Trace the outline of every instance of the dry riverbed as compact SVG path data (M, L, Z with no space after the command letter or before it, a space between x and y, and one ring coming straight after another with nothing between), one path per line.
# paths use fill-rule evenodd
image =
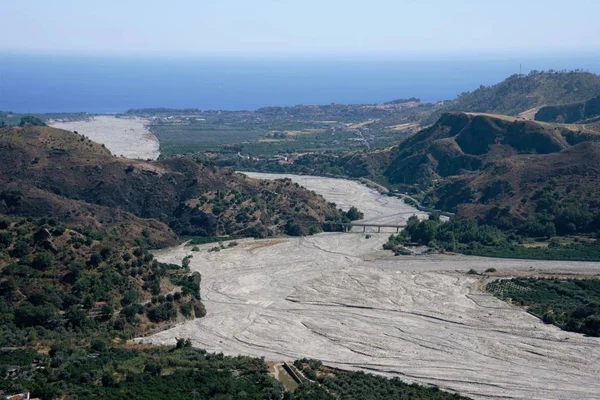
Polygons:
M158 140L145 126L146 121L139 118L118 118L114 116L97 116L92 117L88 120L84 120L65 122L50 122L50 126L71 131L77 131L78 133L86 136L93 141L104 144L115 155L138 159L157 159L159 155L159 144Z
M527 313L478 290L479 277L465 274L471 268L481 271L494 266L499 273L540 271L578 273L589 275L600 273L599 263L585 263L490 259L461 256L430 256L394 257L380 249L390 233L370 233L369 240L361 233L326 233L310 237L270 240L244 240L236 247L218 252L207 252L213 245L200 246L201 251L195 252L184 246L156 252L156 258L166 262L179 262L187 255L192 255L191 268L202 273L202 297L208 311L207 316L139 340L152 343L173 344L176 338L190 338L195 346L218 352L264 357L268 360L281 361L307 357L318 359L331 366L397 376L407 381L430 384L479 399L597 399L600 392L600 339L562 331L541 321ZM399 223L418 212L397 199L384 196L355 182L325 178L291 176L294 180L343 207L357 206L371 222ZM271 178L275 175L247 173L252 177Z

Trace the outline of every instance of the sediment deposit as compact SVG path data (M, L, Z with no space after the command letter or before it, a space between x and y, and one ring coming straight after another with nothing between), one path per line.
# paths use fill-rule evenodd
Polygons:
M185 246L156 252L156 258L166 262L179 262L187 255L192 255L191 268L202 273L202 297L208 311L207 316L140 340L171 345L178 338L190 338L196 346L212 351L263 357L269 360L291 360L304 357L319 359L331 366L397 376L407 381L434 385L478 399L594 399L600 392L600 339L562 331L517 308L480 291L482 277L465 274L471 268L480 271L493 267L504 273L538 272L600 274L599 263L511 260L443 255L394 257L380 248L390 233L370 233L371 237L356 233L325 233L310 237L240 241L238 246L217 252L207 252L213 245L201 246L198 253ZM325 178L290 176L296 181L342 207L356 206L365 213L365 221L399 223L417 212L398 199L381 195L355 182ZM249 173L253 177L270 178L275 176Z

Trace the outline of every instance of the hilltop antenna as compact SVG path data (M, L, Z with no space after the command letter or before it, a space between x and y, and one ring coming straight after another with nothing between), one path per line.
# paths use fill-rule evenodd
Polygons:
M520 70L519 75L522 76L522 64L520 64Z

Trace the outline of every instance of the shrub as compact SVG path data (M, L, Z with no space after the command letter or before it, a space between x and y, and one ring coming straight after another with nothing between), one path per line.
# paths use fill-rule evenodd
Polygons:
M34 257L34 258L31 264L32 267L37 269L40 270L45 270L49 268L53 265L54 262L54 258L52 254L48 252L44 251L39 253Z
M364 214L357 209L356 207L352 206L345 214L347 218L351 221L354 221L359 220L364 218Z
M30 254L31 250L29 244L23 240L17 240L14 245L12 250L10 253L11 256L18 258L20 258Z
M105 352L107 347L105 342L99 339L93 339L91 342L91 350L95 351L96 352Z
M164 303L150 309L147 314L149 319L153 322L164 322L176 317L177 312L172 303Z
M4 231L0 231L0 249L9 247L12 243L12 233L10 232Z

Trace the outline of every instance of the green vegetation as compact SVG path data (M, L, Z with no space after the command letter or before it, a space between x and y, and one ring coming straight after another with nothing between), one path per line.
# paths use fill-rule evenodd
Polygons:
M523 236L536 237L548 237L556 235L590 234L597 235L600 231L600 191L592 184L588 184L584 187L575 183L578 177L572 177L571 182L567 181L564 176L561 183L559 179L551 179L548 184L533 192L529 197L523 196L520 202L521 207L530 209L534 208L531 217L524 221L512 220L509 217L511 209L507 208L502 209L495 207L488 212L486 217L488 221L506 230L515 230Z
M530 312L539 317L547 324L553 324L563 329L593 336L600 336L600 279L567 279L551 278L547 279L535 278L514 278L494 281L487 284L486 290L502 299L526 308Z
M535 115L535 120L542 121L564 123L583 123L595 121L600 117L600 95L585 101L575 103L558 105L542 107Z
M410 101L404 101L378 105L343 105L276 107L265 108L254 111L214 111L154 109L146 110L129 110L128 115L150 116L155 117L149 128L159 139L162 155L166 157L174 154L219 153L219 157L237 163L236 158L262 162L279 154L334 151L338 152L388 146L397 142L399 137L416 129L420 116L435 108L435 104Z
M357 209L356 207L352 206L346 213L345 211L345 215L350 221L354 221L359 220L364 218L364 214Z
M457 394L451 394L440 390L436 387L427 388L419 385L406 384L397 378L390 379L370 374L340 370L323 366L321 362L315 360L303 359L293 363L305 376L314 382L305 382L299 385L291 399L296 400L319 400L352 399L368 400L393 399L401 400L406 399L438 400L449 399L468 399Z
M338 224L343 223L349 223L353 221L359 220L364 218L364 214L357 209L356 207L352 206L346 213L340 209L340 213L338 216L327 218L323 225L323 230L327 232L334 232L343 231L343 227ZM335 206L335 203L331 203L331 205Z
M242 357L226 357L221 354L208 354L204 351L191 348L189 341L179 340L176 347L129 348L94 339L89 345L84 342L73 344L54 344L48 354L40 353L33 350L16 350L0 351L0 389L8 393L31 391L32 397L76 399L180 399L185 398L230 400L255 399L281 400L284 391L282 385L269 375L267 368L261 359Z
M564 104L587 100L600 93L600 76L590 73L577 70L573 71L551 71L546 72L540 71L533 71L527 75L513 75L498 84L487 87L482 85L479 89L459 95L457 99L447 103L433 113L426 119L424 123L433 123L443 112L480 112L509 115L515 115L532 108L550 104Z
M135 109L137 108L128 109L125 113L125 115L132 116L140 116L147 117L160 115L164 115L169 116L175 114L192 114L201 113L201 110L194 108L185 108L181 109L177 108L168 108L161 107L157 108L147 108Z
M107 339L117 337L125 339L156 328L182 314L187 317L200 317L204 314L199 291L200 276L197 272L189 276L189 268L157 262L146 249L143 236L130 243L116 233L110 235L87 229L66 226L52 219L13 218L1 217L0 225L0 346L20 346L34 344L41 340L63 340L68 337L74 338L101 337ZM167 285L165 278L180 287L174 294L164 295L174 287ZM197 313L185 312L189 309L197 310Z
M46 127L28 127L24 128L3 128L0 135L0 152L4 162L0 164L0 184L4 186L0 196L5 212L24 216L33 215L59 218L65 223L93 225L105 230L136 231L146 231L146 236L156 242L156 247L175 244L175 233L182 236L201 236L265 237L282 234L289 220L299 226L303 235L320 231L321 223L327 218L338 214L336 209L328 206L322 197L289 181L262 182L248 179L227 169L216 168L213 164L186 157L173 158L159 161L135 161L114 157L103 147L73 133ZM124 211L115 214L115 207Z
M46 126L46 124L40 119L36 117L28 115L21 118L19 125L20 127L31 126Z
M474 220L452 220L445 223L441 221L437 215L431 215L428 220L421 221L414 215L407 222L407 226L399 235L391 235L384 248L393 251L398 255L408 254L405 246L414 245L424 245L442 251L458 252L469 255L510 258L541 259L572 260L583 260L596 261L600 260L600 242L595 240L577 241L565 244L556 239L551 239L547 247L528 247L522 237L515 233L506 233L493 226L479 223ZM527 226L523 226L523 233L545 235L549 236L555 233L553 229L543 225Z

